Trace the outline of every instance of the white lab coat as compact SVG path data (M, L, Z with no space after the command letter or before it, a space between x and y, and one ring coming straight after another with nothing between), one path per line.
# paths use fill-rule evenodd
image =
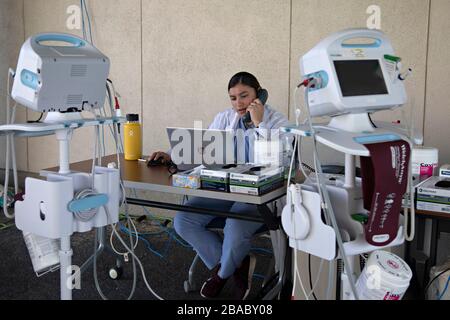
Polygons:
M288 124L288 120L286 116L266 104L264 107L264 113L263 120L260 124L259 127L252 130L247 130L249 133L249 148L250 152L249 157L249 161L252 163L254 159L254 141L257 139L274 139L279 138L282 143L287 135L291 144L292 141L292 136L281 132L277 129ZM209 129L226 130L236 130L238 126L240 118L238 113L232 108L230 108L216 115L212 123L210 124Z
M270 106L266 104L264 107L264 111L263 122L260 123L259 127L252 130L248 130L245 132L249 132L249 162L254 163L254 141L257 139L274 139L278 138L283 142L292 144L294 139L292 134L282 132L277 129L288 124L288 120L286 116L275 110ZM212 123L210 124L209 129L226 130L235 130L237 129L240 117L232 108L230 108L216 115ZM269 204L269 208L273 211L276 211L277 216L281 216L281 211L286 203L286 196L283 197Z

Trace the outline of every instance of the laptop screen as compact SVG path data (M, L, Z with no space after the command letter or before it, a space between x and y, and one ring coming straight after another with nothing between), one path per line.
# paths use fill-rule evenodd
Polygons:
M171 153L172 161L179 166L182 165L192 165L192 166L217 164L221 165L226 164L235 163L234 148L234 143L235 135L233 131L225 130L184 128L168 127L167 132L171 148Z

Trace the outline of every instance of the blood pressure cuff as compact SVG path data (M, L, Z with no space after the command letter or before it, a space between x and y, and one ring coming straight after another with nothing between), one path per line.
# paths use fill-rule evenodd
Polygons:
M397 235L399 224L399 218L402 202L402 198L407 189L408 172L410 153L410 147L408 143L402 140L397 141L369 144L364 144L370 153L370 157L361 157L361 170L364 204L364 208L369 211L368 220L364 227L365 237L368 243L375 246L385 246L394 240Z

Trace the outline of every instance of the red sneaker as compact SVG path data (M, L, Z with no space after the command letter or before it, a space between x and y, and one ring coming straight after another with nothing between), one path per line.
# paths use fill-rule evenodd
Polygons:
M220 264L219 266L215 268L214 274L204 282L200 291L200 295L204 298L213 298L217 297L223 288L227 280L227 279L221 279L217 273L220 268Z

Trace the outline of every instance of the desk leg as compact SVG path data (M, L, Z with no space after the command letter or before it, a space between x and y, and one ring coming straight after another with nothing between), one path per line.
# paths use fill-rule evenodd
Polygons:
M438 243L441 236L441 232L450 233L450 220L441 218L431 218L432 224L430 244L430 250L429 257L425 266L424 270L424 275L423 279L424 279L423 285L421 288L421 292L420 298L426 298L427 292L423 292L423 290L428 284L431 279L430 274L431 268L435 266L441 262L437 260L438 250Z
M432 219L431 244L430 242L430 255L428 263L426 266L424 280L425 278L424 287L428 284L428 283L430 279L430 271L432 267L436 265L437 259L437 246L439 235L439 220L437 219ZM425 291L424 294L426 295Z
M429 255L426 251L425 245L426 241L425 237L426 233L426 226L427 218L419 216L416 216L416 235L414 240L406 245L407 250L406 255L408 264L412 267L415 278L414 282L417 288L415 294L421 299L425 298L426 292L422 292L430 280L430 270L437 262L437 247L440 230L440 223L439 219L431 219L432 226L431 229Z
M277 215L277 212L273 212L265 205L258 205L258 211L264 219L264 220L270 231L271 238L275 261L275 273L278 274L277 279L271 279L277 282L270 281L265 285L273 287L271 288L263 288L262 291L270 290L261 298L264 300L272 300L277 297L281 299L290 299L292 287L291 262L291 250L288 250L288 239L281 227L281 223L280 219Z
M429 257L425 250L425 239L426 223L426 219L418 215L417 214L415 221L416 225L415 228L416 232L415 237L412 242L406 242L406 253L407 261L413 270L414 274L414 283L416 287L415 294L420 297L423 297L423 290L427 280L427 266L429 263Z

